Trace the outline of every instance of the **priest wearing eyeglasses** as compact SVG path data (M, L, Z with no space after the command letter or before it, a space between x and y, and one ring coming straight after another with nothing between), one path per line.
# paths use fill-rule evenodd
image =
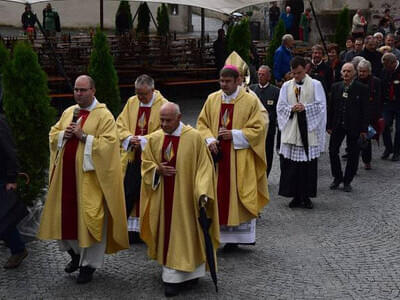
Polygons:
M83 75L76 79L74 90L74 97L77 104L66 109L59 120L51 129L49 134L50 152L49 186L48 193L41 219L38 237L44 240L59 240L60 251L67 251L71 259L64 269L68 274L79 270L77 281L78 285L92 281L94 271L102 266L105 253L113 253L129 247L128 239L121 166L119 151L119 143L114 117L104 104L99 102L95 96L95 83L91 77Z

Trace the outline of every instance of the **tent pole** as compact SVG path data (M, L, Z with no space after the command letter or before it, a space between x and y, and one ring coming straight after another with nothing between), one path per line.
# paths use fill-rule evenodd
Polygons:
M103 30L104 28L104 4L103 0L100 0L100 29Z
M321 31L318 19L316 15L312 0L309 0L311 9L313 14L316 25L319 32L319 33L323 47L326 53L328 53L327 47L323 36Z
M203 48L205 39L205 9L203 8L201 8L201 48Z

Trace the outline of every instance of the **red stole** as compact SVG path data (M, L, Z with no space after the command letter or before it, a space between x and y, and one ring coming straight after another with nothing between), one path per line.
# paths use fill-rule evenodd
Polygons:
M76 175L75 165L76 159L76 153L79 141L75 136L66 141L63 157L62 184L62 198L61 223L62 233L61 240L77 240L78 236L78 207L77 198ZM81 118L80 125L82 128L90 112L85 110L80 110L78 118Z
M164 244L163 259L165 265L168 251L170 234L172 213L173 205L174 189L175 179L175 175L171 176L163 176L164 184L164 190L163 194L164 198ZM176 160L179 142L179 136L165 135L161 155L162 153L162 162L167 162L168 166L176 167Z
M220 139L219 142L220 147L220 151L222 151L222 157L218 164L218 174L217 191L218 203L219 217L220 225L227 225L228 223L229 212L230 196L230 172L231 148L232 140L224 140ZM219 123L219 128L225 128L231 131L232 127L233 114L234 108L234 104L229 104L221 103L221 109Z
M135 136L142 136L147 135L148 131L148 125L151 112L151 107L144 107L140 106L138 111L137 120L135 131ZM142 164L141 163L141 150L142 149L139 148L135 149L135 157L136 163ZM135 211L135 215L138 216L140 215L140 201L136 201Z

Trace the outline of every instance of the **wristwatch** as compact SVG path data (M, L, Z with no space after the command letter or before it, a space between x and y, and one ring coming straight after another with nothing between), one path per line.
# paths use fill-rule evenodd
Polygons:
M86 143L87 135L86 133L83 133L81 137L81 141L85 143Z

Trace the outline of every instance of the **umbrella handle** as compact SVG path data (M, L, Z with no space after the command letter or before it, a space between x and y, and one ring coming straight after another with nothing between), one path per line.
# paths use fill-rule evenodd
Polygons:
M19 172L21 173L18 173L18 175L24 177L25 179L25 184L27 184L27 186L30 182L30 178L28 174L23 172Z

